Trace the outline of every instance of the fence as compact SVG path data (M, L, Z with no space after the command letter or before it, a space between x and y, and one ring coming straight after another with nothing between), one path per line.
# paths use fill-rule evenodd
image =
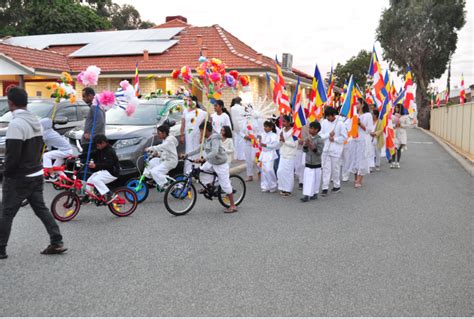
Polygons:
M474 104L472 101L461 105L455 105L446 107L438 108L435 107L431 112L430 125L430 131L448 142L472 159L474 158Z

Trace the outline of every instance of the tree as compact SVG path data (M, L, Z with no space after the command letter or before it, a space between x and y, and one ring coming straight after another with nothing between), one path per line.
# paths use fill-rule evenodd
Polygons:
M58 33L83 32L101 30L110 28L111 24L105 19L96 14L95 11L72 0L51 0L47 2L42 1L28 0L17 1L13 0L4 0L0 2L0 37L11 35L29 35Z
M391 0L389 8L383 11L376 33L376 37L384 50L384 58L389 61L391 67L397 67L400 73L404 73L407 66L411 67L414 79L417 85L416 100L418 111L418 123L425 128L429 128L429 117L428 86L431 80L441 77L445 70L452 54L456 49L458 36L457 32L465 25L465 0Z
M371 59L371 53L365 50L361 50L357 55L352 57L343 65L339 63L336 66L334 70L335 81L335 85L342 88L345 79L348 80L352 74L355 82L362 88L364 88L367 80L367 74Z
M141 29L145 29L153 27L155 24L149 21L143 21L138 11L133 5L125 4L121 6L115 3L111 0L87 0L89 5L96 10L97 14L108 19L111 23L113 27L118 30Z

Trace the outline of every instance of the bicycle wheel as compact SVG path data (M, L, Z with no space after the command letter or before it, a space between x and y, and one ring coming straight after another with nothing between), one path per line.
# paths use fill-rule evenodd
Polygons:
M126 187L120 187L115 190L114 193L117 197L113 202L108 205L109 210L115 215L119 217L125 217L131 215L136 209L138 205L137 195L130 189Z
M186 179L184 180L179 180L172 183L167 189L164 196L164 200L165 206L168 212L176 216L186 215L193 207L196 203L197 195L194 185L190 184L188 186L188 180Z
M246 184L244 180L240 176L236 175L231 175L230 177L230 181L233 189L234 201L234 202L236 206L240 205L245 197L246 193ZM221 190L218 195L218 199L222 206L226 207L226 208L230 207L230 201L227 195L228 194L223 194Z
M140 181L141 180L133 178L135 179L131 179L125 184L127 188L128 188L135 192L137 199L137 203L141 203L146 200L149 194L149 190L148 186L144 181L140 183ZM129 200L133 200L132 198L128 198Z
M76 194L69 191L63 191L56 196L53 200L51 206L51 211L55 219L59 221L64 222L69 221L75 218L79 212L81 205L79 197Z

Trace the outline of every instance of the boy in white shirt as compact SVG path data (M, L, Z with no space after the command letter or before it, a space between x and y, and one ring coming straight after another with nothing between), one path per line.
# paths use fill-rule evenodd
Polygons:
M158 191L163 191L168 181L167 178L167 174L178 165L178 159L177 150L178 142L176 138L169 134L169 126L165 125L162 125L157 128L158 137L162 140L161 144L147 148L146 151L151 153L156 157L150 160L149 165L146 169L145 174L150 174L157 185Z
M340 191L340 167L341 157L344 146L344 142L347 138L347 132L343 123L336 118L338 113L336 109L330 107L325 109L325 118L322 122L320 135L324 142L324 147L322 157L322 171L323 175L322 190L321 196L327 196L330 182L332 179L333 183L333 187L332 192L336 193Z

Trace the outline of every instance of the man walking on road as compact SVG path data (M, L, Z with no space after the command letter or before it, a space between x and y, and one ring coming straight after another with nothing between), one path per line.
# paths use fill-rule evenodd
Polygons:
M42 147L43 149L42 128L40 122L34 115L26 110L27 102L27 93L23 88L13 87L8 92L8 106L13 116L6 133L6 151L3 188L2 193L3 197L0 207L0 259L7 259L6 248L11 230L13 220L20 208L22 202L27 199L34 212L43 223L50 236L51 243L41 254L60 254L68 250L63 246L62 237L59 228L51 213L45 204L43 196L43 171L41 161Z
M94 104L95 95L95 91L89 87L85 87L82 92L83 101L89 105L90 109L85 121L84 132L81 143L84 145L88 145L93 140L95 135L105 135L105 111L99 106ZM95 128L94 125L94 112L95 114ZM94 132L92 132L93 126L94 128ZM83 149L86 151L88 149Z

